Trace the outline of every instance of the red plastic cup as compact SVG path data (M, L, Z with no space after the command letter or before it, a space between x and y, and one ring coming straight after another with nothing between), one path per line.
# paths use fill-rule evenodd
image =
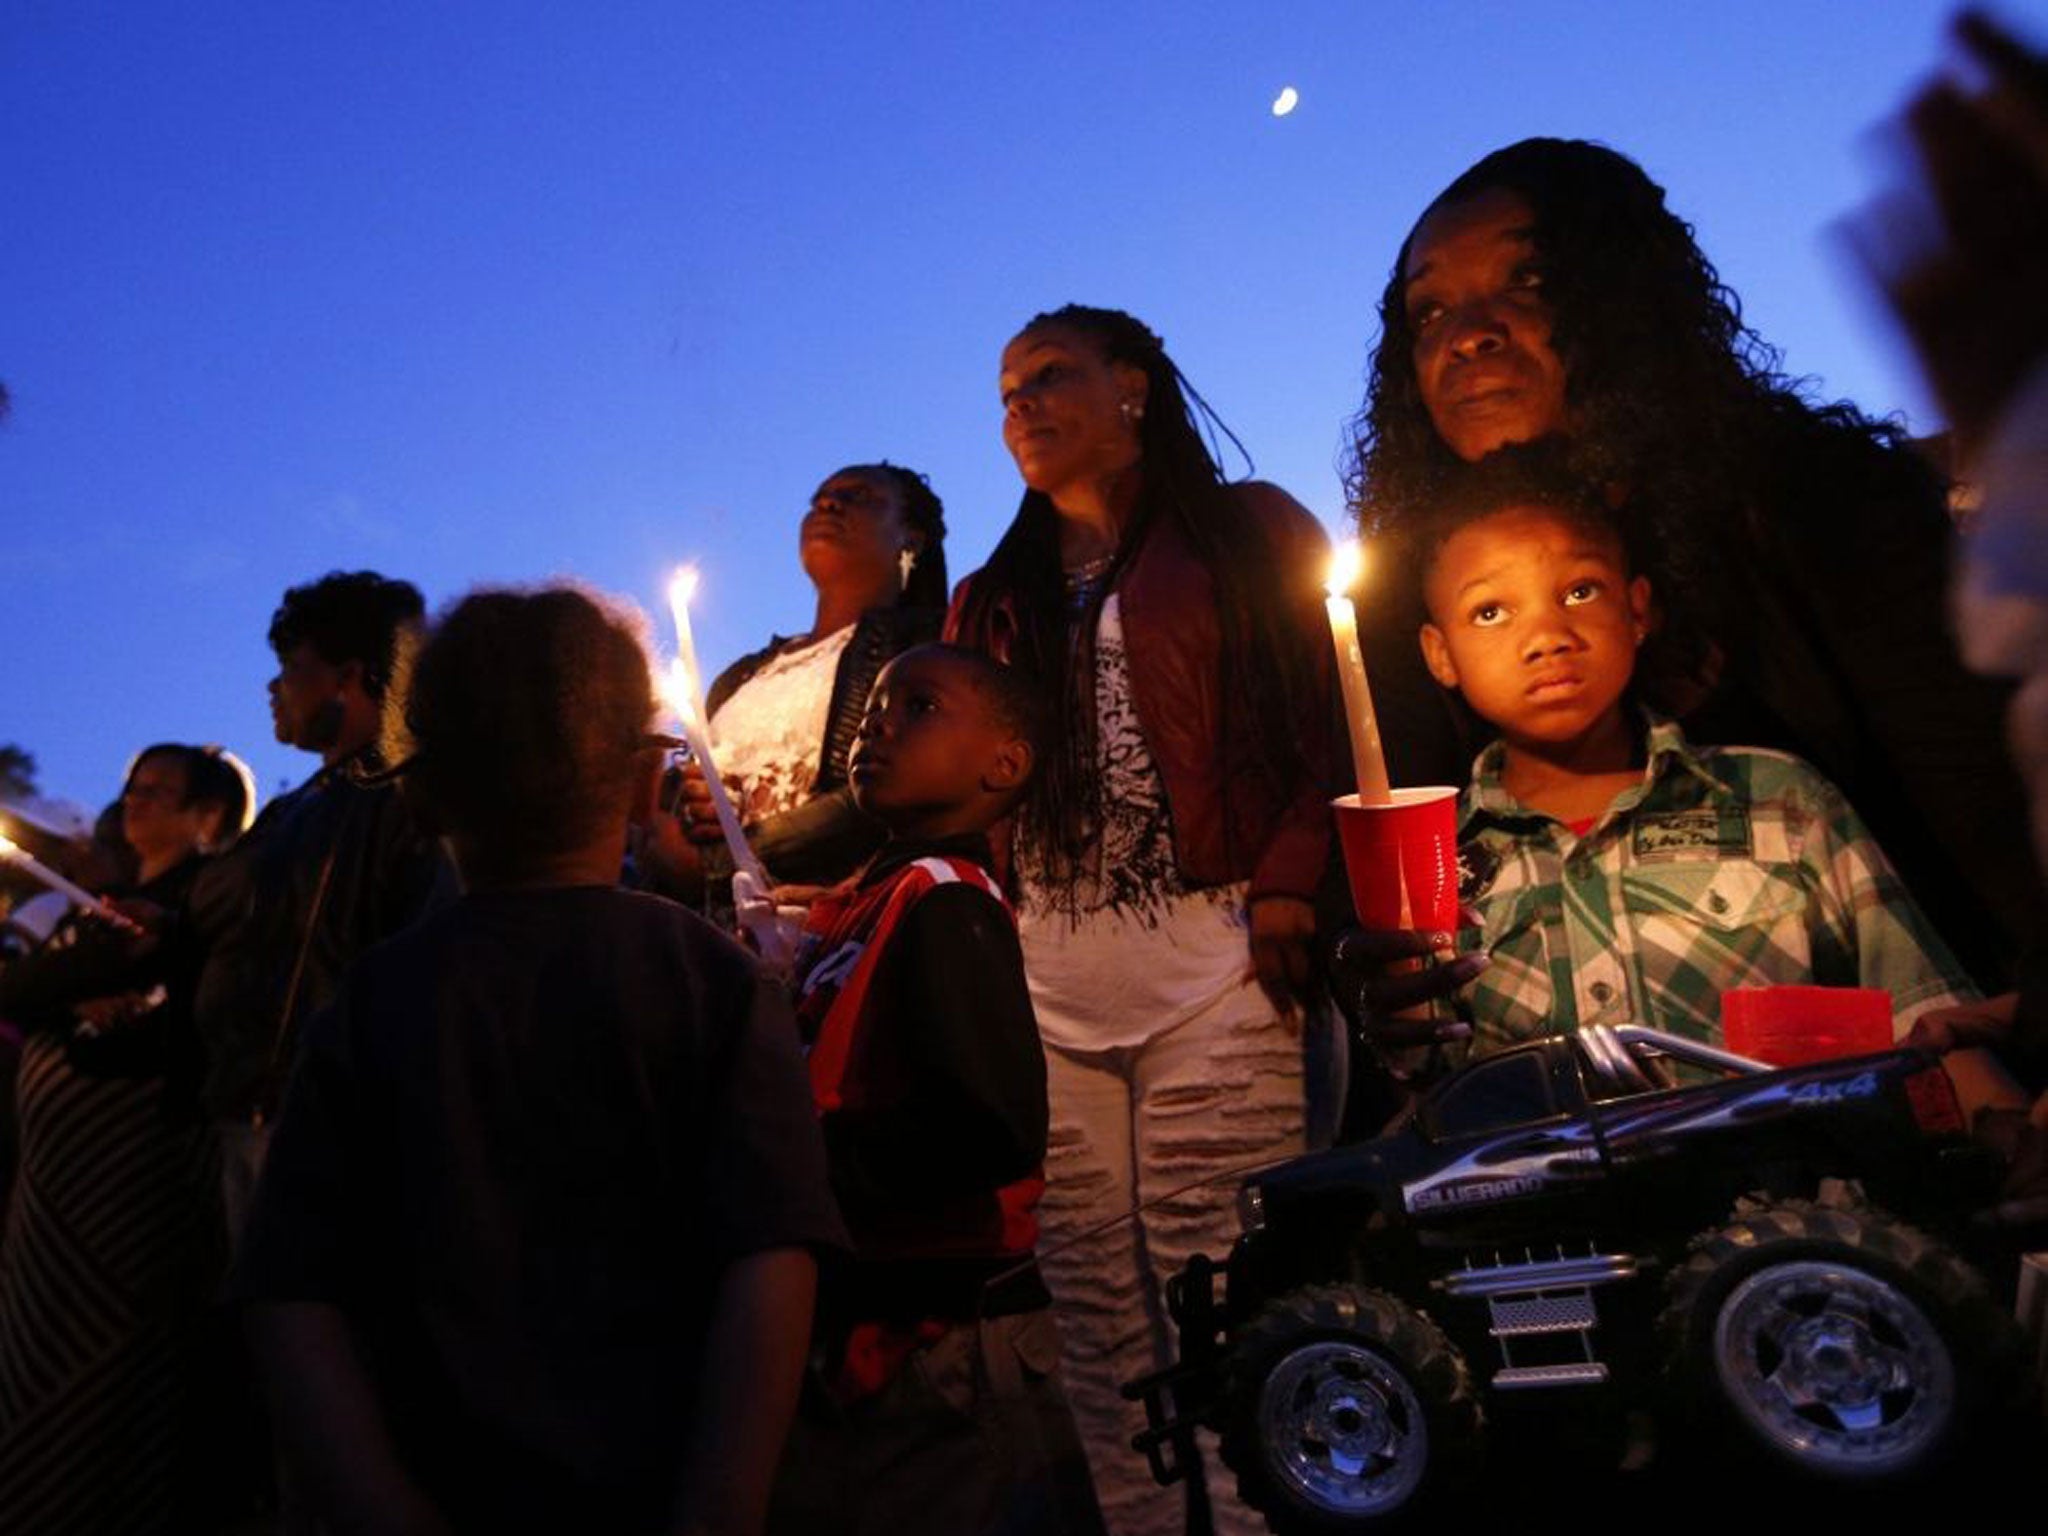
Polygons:
M1883 989L1780 985L1724 991L1721 998L1721 1019L1724 1045L1732 1052L1777 1066L1788 1067L1829 1059L1890 1050L1895 1042L1890 993Z
M1364 929L1450 931L1458 929L1457 788L1432 786L1393 790L1390 806L1363 806L1355 794L1342 796L1332 802L1358 921Z

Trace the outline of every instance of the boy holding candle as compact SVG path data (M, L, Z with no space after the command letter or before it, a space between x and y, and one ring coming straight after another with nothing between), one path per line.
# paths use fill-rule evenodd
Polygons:
M307 1032L230 1288L243 1300L305 1515L334 1530L756 1531L799 1383L816 1273L810 1250L842 1241L785 997L744 952L688 911L615 886L630 812L650 806L660 763L645 734L655 713L646 659L634 629L579 590L473 593L439 623L414 666L403 717L416 743L403 780L408 799L449 841L465 887L462 898L364 957Z
M1500 733L1479 758L1460 805L1461 896L1480 914L1483 952L1425 977L1367 988L1367 996L1472 982L1473 1049L1482 1053L1584 1024L1632 1021L1718 1043L1723 990L1786 983L1884 988L1901 1032L1921 1012L1973 996L1967 980L1841 794L1800 760L1762 749L1696 747L1641 703L1656 681L1637 674L1637 653L1652 624L1651 595L1595 491L1571 482L1544 445L1506 449L1454 475L1419 522L1413 545L1429 617L1419 637L1430 672Z
M1047 1131L1046 1073L1013 916L990 872L989 829L1014 806L1033 769L1040 709L1016 673L976 652L932 644L901 653L879 675L848 759L854 802L887 831L884 846L860 873L813 904L797 959L798 1012L834 1188L854 1239L854 1259L823 1274L810 1392L792 1435L770 1520L772 1532L1066 1533L1100 1530L1087 1468L1057 1375L1058 1343L1047 1290L1033 1260Z

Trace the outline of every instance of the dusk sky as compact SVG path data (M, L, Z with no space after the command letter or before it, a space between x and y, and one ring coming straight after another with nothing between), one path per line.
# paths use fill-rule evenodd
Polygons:
M128 752L158 738L223 742L251 760L266 796L315 765L269 740L265 627L283 587L338 567L412 578L436 606L473 584L573 575L654 606L676 561L701 564L698 646L711 668L811 618L794 532L811 488L841 463L885 457L926 470L947 505L954 578L981 563L1020 492L998 432L997 353L1030 314L1072 300L1127 308L1147 320L1270 478L1339 528L1341 424L1359 406L1377 299L1399 242L1429 197L1480 154L1532 133L1598 138L1633 155L1659 180L1790 370L1922 431L1937 425L1844 255L1837 224L1891 179L1877 128L1945 57L1941 3L1441 3L591 5L9 0L0 10L0 369L14 404L0 432L0 571L8 619L0 736L36 754L42 789L96 805L113 796ZM2048 3L2002 12L2039 41ZM1269 106L1291 84L1300 105L1283 119Z

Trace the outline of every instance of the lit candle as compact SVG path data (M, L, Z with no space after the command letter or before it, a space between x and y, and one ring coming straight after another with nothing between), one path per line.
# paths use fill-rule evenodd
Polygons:
M136 925L102 900L43 864L6 836L0 834L0 859L51 890L60 894L81 910L122 929L137 931Z
M770 887L766 872L745 838L741 823L711 754L703 708L703 695L688 611L698 580L696 569L683 566L669 585L671 611L677 634L678 653L667 675L665 693L709 789L713 807L736 871L744 871L764 892Z
M690 682L689 710L698 720L704 717L704 703L701 691L702 675L698 662L688 607L699 585L699 573L693 565L678 567L671 579L668 594L671 615L677 638L677 662Z
M1329 595L1326 602L1349 729L1360 803L1368 805L1388 806L1392 796L1374 708L1358 635L1355 609L1349 594L1362 569L1362 552L1357 541L1347 541L1336 548L1326 589Z

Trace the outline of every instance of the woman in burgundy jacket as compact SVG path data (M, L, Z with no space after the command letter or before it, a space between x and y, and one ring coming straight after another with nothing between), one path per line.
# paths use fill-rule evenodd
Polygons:
M1152 331L1122 312L1071 306L1033 319L1003 352L1004 437L1027 487L1017 516L984 567L956 592L947 633L1015 665L1041 687L1055 725L1048 750L1011 830L1010 853L1028 976L1047 1058L1052 1120L1044 1207L1044 1267L1059 1309L1070 1395L1112 1532L1180 1531L1183 1519L1126 1449L1143 1416L1118 1398L1117 1383L1154 1368L1166 1345L1158 1284L1197 1251L1225 1252L1233 1233L1234 1172L1303 1148L1302 1001L1308 992L1316 894L1329 851L1329 701L1321 591L1328 544L1318 523L1284 492L1260 482L1226 484L1197 427L1184 381ZM1218 1484L1217 1530L1257 1529L1257 1522ZM1137 1215L1062 1252L1059 1245L1136 1207Z

